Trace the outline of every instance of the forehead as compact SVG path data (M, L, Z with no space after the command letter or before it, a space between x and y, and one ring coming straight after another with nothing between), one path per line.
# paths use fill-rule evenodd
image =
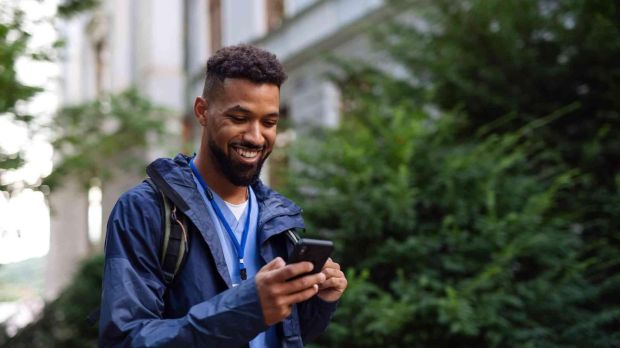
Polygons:
M225 108L236 105L240 105L249 108L259 107L262 108L279 108L279 87L273 84L265 83L256 83L246 79L226 78L223 83L222 90L219 94L216 103Z

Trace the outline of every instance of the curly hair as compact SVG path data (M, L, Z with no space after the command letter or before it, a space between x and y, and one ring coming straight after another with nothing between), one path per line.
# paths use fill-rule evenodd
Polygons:
M223 87L223 83L226 78L240 78L247 79L256 83L266 83L273 84L280 87L287 77L283 67L274 54L254 46L242 44L243 45L230 46L219 49L207 62L207 70L203 92L203 96L207 99L216 95Z

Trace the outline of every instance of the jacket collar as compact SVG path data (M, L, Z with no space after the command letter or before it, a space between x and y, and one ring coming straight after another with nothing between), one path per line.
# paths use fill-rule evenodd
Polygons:
M174 159L162 158L156 160L147 167L147 173L160 190L188 217L197 228L213 254L218 271L227 284L231 284L218 235L208 217L206 205L195 184L189 164L191 157L179 153ZM292 228L303 228L304 226L301 216L301 209L292 202L274 191L265 185L260 180L251 186L257 198L259 212L258 223L259 243L263 257L267 262L275 257L271 248L264 248L264 243L274 235Z

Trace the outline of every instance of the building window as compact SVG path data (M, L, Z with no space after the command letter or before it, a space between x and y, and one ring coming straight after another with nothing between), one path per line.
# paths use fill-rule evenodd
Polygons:
M210 47L212 53L216 51L222 47L222 24L221 15L222 9L221 4L221 0L209 0L209 5L208 9L209 21Z
M270 31L277 29L281 24L284 18L285 11L284 10L284 0L266 0L267 12L266 10L267 16L267 30Z
M86 31L92 50L94 56L95 92L97 97L101 95L104 92L105 86L104 80L106 67L107 46L108 24L102 11L96 11L93 15L87 26Z

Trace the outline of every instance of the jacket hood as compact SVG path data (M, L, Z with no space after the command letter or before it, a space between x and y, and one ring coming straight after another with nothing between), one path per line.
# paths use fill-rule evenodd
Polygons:
M204 201L196 188L191 169L189 163L192 157L182 154L178 154L174 159L164 158L157 159L147 167L147 173L164 194L173 201L175 205L191 218L191 211L198 212L205 208ZM265 226L270 220L277 216L299 216L302 211L298 206L288 199L263 184L261 180L259 180L251 186L257 198L260 213L258 225L259 230ZM295 221L289 228L295 227L302 228L303 224L300 216L299 221ZM261 242L272 235L271 231L266 231L269 233L261 237Z

